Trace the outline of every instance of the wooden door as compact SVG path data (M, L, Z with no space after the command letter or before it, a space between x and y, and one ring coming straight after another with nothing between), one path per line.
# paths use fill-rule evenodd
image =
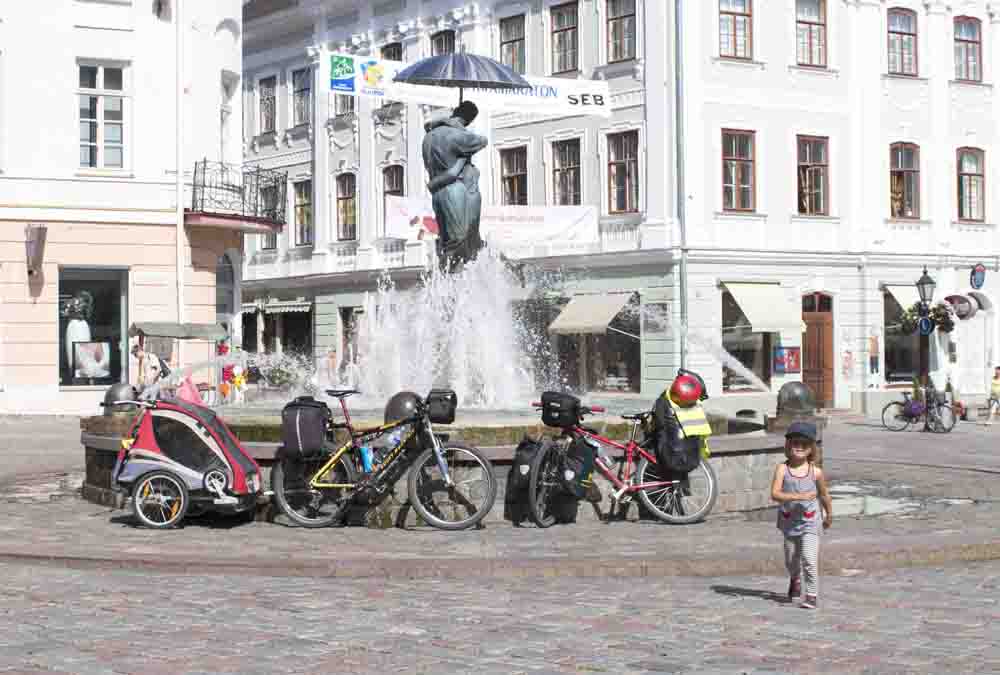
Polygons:
M815 394L818 407L832 407L834 402L834 379L833 326L832 299L824 294L817 293L803 297L803 320L806 325L806 331L803 336L803 350L802 357L803 381Z

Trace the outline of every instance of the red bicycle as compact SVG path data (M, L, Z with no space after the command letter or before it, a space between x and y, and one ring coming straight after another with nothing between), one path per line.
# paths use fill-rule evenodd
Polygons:
M567 453L574 443L587 442L594 450L594 466L614 487L609 515L619 506L629 504L636 493L645 508L657 518L670 524L688 524L701 521L712 511L718 495L718 480L709 463L703 457L696 469L686 475L678 475L658 465L655 452L650 450L654 439L644 432L652 412L644 412L620 417L633 422L629 440L624 444L616 442L581 424L583 416L605 412L603 407L575 405L575 414L549 415L547 420L544 403L532 403L535 408L543 408L543 419L547 425L560 427L563 431L557 439L544 442L534 458L530 469L528 495L530 516L539 527L548 528L558 521L551 507L554 499L565 495L568 490L566 484ZM601 450L610 447L623 452L623 458L615 471L610 459L602 454ZM638 442L641 431L643 440Z

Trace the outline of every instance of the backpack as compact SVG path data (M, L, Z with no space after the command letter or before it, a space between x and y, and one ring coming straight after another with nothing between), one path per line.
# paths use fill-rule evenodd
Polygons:
M653 410L653 438L658 464L674 474L686 475L698 467L701 460L701 450L702 440L700 436L686 436L665 393L656 400Z
M521 523L531 519L529 502L530 474L531 465L538 452L542 447L542 443L525 437L516 448L511 468L507 479L504 504L504 518L511 521L515 527L520 527ZM579 501L568 493L550 496L550 510L555 516L558 523L575 523Z
M312 396L301 396L286 404L282 411L281 438L285 452L302 459L320 454L325 444L327 427L332 417L330 409L324 402L315 400Z

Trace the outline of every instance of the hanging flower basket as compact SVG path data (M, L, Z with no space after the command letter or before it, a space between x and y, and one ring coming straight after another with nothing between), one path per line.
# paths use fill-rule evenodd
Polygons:
M934 322L937 329L945 333L950 333L955 328L954 315L954 310L950 304L943 302L938 302L930 308L929 316Z

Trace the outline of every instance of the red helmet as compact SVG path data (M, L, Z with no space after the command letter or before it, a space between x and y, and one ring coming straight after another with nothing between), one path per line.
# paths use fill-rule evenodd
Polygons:
M675 404L682 407L689 407L698 403L702 396L703 392L703 388L699 378L689 374L679 374L674 380L670 388L669 393L670 400Z

